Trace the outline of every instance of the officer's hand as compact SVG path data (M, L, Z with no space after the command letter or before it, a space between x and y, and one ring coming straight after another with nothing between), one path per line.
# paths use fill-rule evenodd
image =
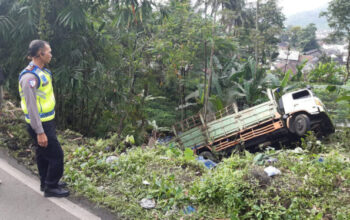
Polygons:
M47 137L45 133L40 133L42 134L37 134L37 139L39 146L43 147L47 147L48 143L48 141Z

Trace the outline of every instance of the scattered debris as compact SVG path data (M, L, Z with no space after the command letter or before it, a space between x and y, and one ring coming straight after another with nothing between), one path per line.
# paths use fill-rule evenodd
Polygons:
M78 137L71 140L72 141L82 140L84 138L82 137Z
M169 157L164 156L160 156L159 158L165 160L169 160Z
M104 188L103 186L99 186L98 188L97 186L97 191L99 192L103 192Z
M259 153L254 157L253 162L254 160L254 164L259 165L264 165L266 159L267 161L268 157L269 156L267 156L262 153Z
M145 185L150 185L150 183L146 180L145 179L142 183Z
M7 133L11 138L15 138L14 137L8 130Z
M110 164L118 160L118 157L116 156L110 156L106 159L106 163L109 163Z
M209 169L210 169L216 166L218 164L208 159L205 159L201 156L200 156L196 158L196 160L202 163L204 163L205 167Z
M145 198L141 200L140 203L141 207L147 209L151 209L155 207L156 205L155 201L150 199Z
M305 152L304 151L302 148L298 147L293 150L290 151L297 154L301 154Z
M160 144L164 144L165 146L169 141L170 143L170 140L174 137L170 136L166 136L166 137L156 139L158 140L156 141Z
M278 169L272 166L270 166L264 169L264 170L267 174L269 177L276 175L282 174L280 173L282 172Z
M173 215L174 215L180 211L178 209L174 204L171 209L167 211L165 215L166 219L170 219L168 218L172 216Z
M266 161L269 163L273 163L278 162L278 159L276 158L270 158Z
M260 153L256 155L253 160L254 162L254 164L259 165L263 165L267 162L268 163L274 163L278 161L278 159L276 158L271 157L268 155L262 154L264 153Z
M188 206L184 208L184 213L186 214L190 214L195 212L196 211L195 208L192 207L192 206Z

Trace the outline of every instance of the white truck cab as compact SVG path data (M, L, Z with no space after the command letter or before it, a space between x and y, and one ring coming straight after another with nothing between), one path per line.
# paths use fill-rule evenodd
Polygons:
M303 136L308 130L312 130L319 131L324 134L334 133L334 127L332 123L327 114L326 109L324 105L319 98L316 97L310 89L302 89L296 91L284 94L278 102L279 108L281 112L286 120L286 124L290 132L297 134L299 136Z
M291 114L304 111L305 112L312 115L318 114L321 112L325 112L325 108L323 104L320 100L320 99L313 95L312 91L308 89L303 89L294 92L288 93L282 96L282 99L284 107L284 113L287 114Z

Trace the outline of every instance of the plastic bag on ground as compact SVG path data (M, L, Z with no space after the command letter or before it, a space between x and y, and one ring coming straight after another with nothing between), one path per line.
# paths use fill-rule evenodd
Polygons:
M150 199L145 198L141 200L140 203L141 207L147 209L151 209L155 207L156 205L155 201Z
M204 164L206 168L210 169L216 166L218 164L208 159L205 159L201 156L200 156L196 158L196 160Z
M269 177L281 174L281 171L278 169L272 166L270 166L264 169L265 173L266 172Z

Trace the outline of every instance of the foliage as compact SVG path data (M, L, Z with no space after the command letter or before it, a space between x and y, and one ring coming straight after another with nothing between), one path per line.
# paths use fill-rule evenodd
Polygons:
M341 67L340 67L334 62L329 62L327 63L320 63L313 69L307 74L308 81L318 83L340 84L342 83L342 78L344 77L345 73L345 68Z
M253 58L249 58L243 65L242 64L239 70L232 75L230 79L232 80L234 87L234 95L237 97L236 100L241 108L245 105L251 106L262 102L267 97L264 93L267 88L276 87L279 83L278 78L271 74L267 74L265 69L256 66L256 64Z
M316 39L316 33L317 29L315 24L311 23L310 24L303 28L299 26L289 26L283 35L287 42L289 42L291 47L294 48L300 49L304 52L319 48L319 46Z
M76 195L82 195L100 206L106 207L121 218L137 219L141 217L145 219L162 218L176 219L183 218L195 219L206 218L211 219L220 218L243 219L295 219L322 218L348 219L350 215L349 202L350 178L349 145L347 141L350 137L350 133L348 129L338 131L328 139L321 141L315 139L312 135L308 136L301 145L305 150L302 154L286 149L279 150L269 149L262 153L268 158L273 157L278 159L273 165L266 161L263 166L254 165L255 154L245 152L241 155L235 154L219 163L217 167L211 170L206 169L203 165L195 161L191 150L182 151L177 148L157 145L153 148L142 148L133 146L131 136L121 139L114 135L108 139L94 139L84 137L78 133L69 130L63 131L58 131L58 137L65 151L65 180ZM7 103L4 113L6 117L0 117L0 147L9 147L13 155L29 165L34 163L33 152L27 150L29 138L24 129L24 123L21 119L21 110L15 109ZM262 169L269 164L281 170L282 174L274 177L268 177ZM153 199L156 203L156 208L148 210L141 207L139 201L144 198ZM195 212L186 215L184 209L189 206L194 206ZM10 148L15 145L24 147ZM35 165L30 168L36 171Z
M326 17L328 22L329 27L331 27L333 31L333 32L330 36L330 38L343 39L347 42L348 46L348 51L346 67L347 69L347 75L344 79L344 82L348 82L347 81L350 75L350 23L350 19L348 15L348 11L350 10L350 2L346 0L332 0L329 4L326 12L321 13L321 15Z
M260 5L258 18L258 22L259 36L256 37L262 36L261 42L258 43L260 54L261 52L261 61L263 64L270 60L270 62L276 57L274 57L277 52L277 48L276 46L279 41L279 37L282 33L284 26L285 17L282 13L281 9L277 5L277 0L269 0Z
M350 104L346 99L342 100L342 97L347 97L349 93L350 89L349 86L339 85L315 85L315 87L313 91L324 103L328 110L332 118L334 123L338 124L342 124L346 125L348 122L350 118L349 112Z
M59 1L55 0L37 1L13 1L1 0L0 21L2 35L0 39L1 49L0 62L7 79L6 87L12 95L17 95L17 74L28 64L25 60L25 50L32 39L41 38L49 41L53 50L53 59L49 67L54 74L54 83L57 105L56 109L59 127L72 129L90 136L107 136L109 132L116 132L120 135L133 134L139 143L144 141L143 137L148 128L147 120L156 120L160 126L169 126L175 121L197 112L203 106L200 104L192 108L179 108L175 111L176 107L186 106L185 97L199 88L204 88L204 64L208 58L205 54L211 45L215 45L212 93L221 96L219 84L223 64L228 63L235 54L237 44L231 36L225 33L219 24L213 24L210 17L204 19L195 12L188 1L172 1L157 5L150 1L81 1L71 0ZM155 99L146 99L151 95L165 97L163 108L159 109Z
M66 165L65 179L76 194L83 195L99 205L104 206L126 218L169 219L190 218L272 219L349 218L349 161L348 130L337 131L331 142L320 142L311 134L300 143L305 151L303 155L297 155L287 149L264 153L277 155L278 161L274 166L282 170L282 175L268 179L262 168L252 164L254 154L246 152L223 160L214 170L208 170L196 161L192 151L152 144L148 147L137 147L148 141L148 133L152 130L157 132L179 120L195 113L203 108L204 90L209 91L210 111L216 111L233 102L244 108L264 101L266 88L279 88L286 90L293 86L303 86L305 78L302 71L306 63L299 64L297 74L293 76L289 71L281 75L281 82L275 73L267 72L267 66L276 56L276 45L283 28L284 17L275 0L261 1L251 5L241 0L224 0L196 1L199 5L204 4L203 16L192 7L190 1L173 0L156 4L151 0L93 1L59 0L0 0L0 68L4 69L7 79L5 86L11 96L17 95L18 74L25 65L25 50L32 39L41 38L50 42L55 57L49 67L54 74L58 121L60 129L59 138L65 150ZM5 117L0 117L0 146L8 147L14 155L36 172L33 152L23 123L21 111L7 103ZM349 117L349 90L346 86L335 86L334 93L319 87L314 91L323 100L337 123ZM311 24L305 28L295 27L290 29L292 46L300 48L305 51L319 47L315 40L315 26ZM330 63L323 63L312 71L308 79L314 83L338 83L342 75L341 70ZM157 201L156 209L144 211L138 203L143 197ZM341 10L333 11L341 0L333 0L330 9L330 18L345 14ZM183 208L194 205L196 212L185 215ZM340 25L337 30L341 30L346 20L334 20L334 25ZM212 79L211 87L206 83L210 72ZM74 131L99 138L88 138Z

